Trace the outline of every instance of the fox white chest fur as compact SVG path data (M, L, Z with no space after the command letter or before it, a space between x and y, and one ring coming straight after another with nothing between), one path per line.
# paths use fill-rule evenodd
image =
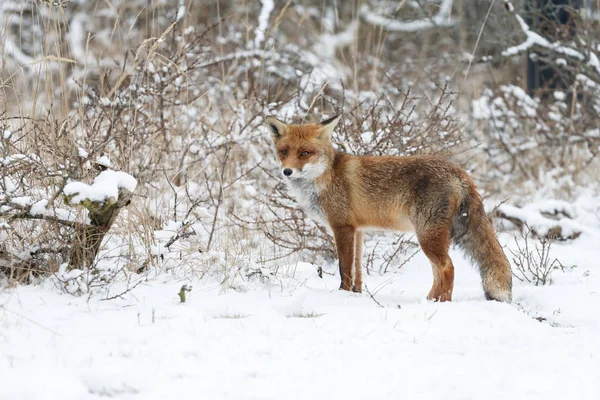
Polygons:
M287 185L290 193L312 220L318 223L324 223L327 225L327 219L323 210L319 197L320 192L313 180L307 179L296 179L292 180L288 180Z

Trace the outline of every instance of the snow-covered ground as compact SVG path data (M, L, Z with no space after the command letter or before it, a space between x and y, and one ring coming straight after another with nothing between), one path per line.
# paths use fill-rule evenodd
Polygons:
M0 399L92 399L99 398L140 399L188 398L219 399L556 399L600 399L600 267L597 262L599 237L589 233L572 242L554 245L553 255L572 268L554 273L555 285L538 287L515 282L513 305L485 301L476 271L468 266L457 249L451 253L456 265L456 283L453 303L433 303L425 300L431 280L430 265L420 253L398 272L364 277L367 286L383 309L368 295L337 291L338 277L325 274L320 280L313 265L301 263L289 267L287 280L243 292L223 291L219 284L194 282L186 304L179 304L178 292L183 282L167 277L155 278L136 288L128 298L109 301L61 294L50 284L0 291ZM507 233L501 236L502 243L511 245L512 236Z

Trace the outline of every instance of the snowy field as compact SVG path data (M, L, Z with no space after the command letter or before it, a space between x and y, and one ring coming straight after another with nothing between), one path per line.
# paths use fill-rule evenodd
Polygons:
M397 273L365 276L366 285L383 308L368 295L338 292L339 277L325 274L320 280L313 265L301 263L289 267L289 279L242 293L231 291L223 292L220 285L194 282L186 304L179 304L177 293L183 282L166 277L150 280L126 298L109 301L61 294L50 284L0 291L0 399L94 399L99 398L144 399L185 398L227 399L520 399L600 399L600 268L598 264L598 235L586 234L572 243L554 244L554 255L573 268L554 273L555 285L537 287L515 282L513 305L485 301L476 271L466 263L457 249L451 253L456 265L455 297L453 303L433 303L425 300L431 280L430 265L420 253ZM508 232L500 237L504 245L514 242Z

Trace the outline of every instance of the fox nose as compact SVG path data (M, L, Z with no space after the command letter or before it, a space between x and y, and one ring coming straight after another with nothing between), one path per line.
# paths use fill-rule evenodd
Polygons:
M283 174L288 177L292 175L293 172L292 169L288 168L286 168L283 170Z

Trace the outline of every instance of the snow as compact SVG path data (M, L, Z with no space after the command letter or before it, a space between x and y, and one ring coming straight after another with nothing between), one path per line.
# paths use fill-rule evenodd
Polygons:
M510 56L518 54L527 50L533 46L536 45L550 49L556 52L556 53L566 55L583 61L585 58L581 53L575 50L557 43L552 43L535 32L531 31L529 27L519 14L514 14L522 30L526 35L526 40L521 44L507 49L502 52L502 56Z
M33 202L33 198L29 196L19 196L11 199L12 203L13 203L22 207L26 207L32 204Z
M78 153L79 157L83 158L87 158L89 155L89 154L86 150L81 147L78 148Z
M322 59L330 63L335 63L335 54L338 48L351 45L356 39L358 33L359 25L358 21L352 21L345 30L335 34L325 33L321 35L321 40L313 46L314 54L316 54Z
M513 85L502 85L500 88L503 92L512 96L517 100L517 104L521 107L525 114L531 117L535 117L537 114L537 109L538 103L533 99L521 88L517 86Z
M18 183L13 179L12 179L8 176L0 178L1 180L2 178L2 186L4 189L6 193L0 193L0 198L3 198L5 194L10 194L16 191L18 187Z
M254 44L256 49L260 48L265 39L265 33L268 29L269 19L271 13L274 8L274 0L262 0L262 6L260 14L258 18L258 26L255 31L255 35Z
M77 217L77 213L72 210L69 210L61 208L48 208L48 200L42 199L32 204L28 213L33 216L49 216L54 217L59 220L66 221L76 221Z
M89 185L82 182L71 182L66 185L63 191L65 195L70 196L70 204L78 204L85 200L96 201L104 201L109 198L118 199L119 188L123 188L132 192L134 191L137 185L136 179L132 176L124 172L118 171L107 170L101 172L94 180L93 184Z
M95 399L105 397L124 399L157 399L185 397L193 392L195 398L226 399L253 399L358 398L395 399L399 397L425 399L518 399L597 398L600 373L600 323L596 317L600 311L600 268L593 262L598 240L584 240L556 247L556 255L567 264L579 267L559 275L555 286L535 287L515 282L513 305L484 301L476 271L468 266L457 249L451 252L456 268L455 302L438 304L423 300L431 280L431 269L425 257L420 253L396 274L367 275L364 282L384 308L380 308L368 295L337 291L338 277L325 274L323 279L318 278L315 265L303 263L287 266L289 279L251 288L247 292L223 291L220 284L208 281L185 281L193 286L185 304L180 304L177 295L183 281L163 275L137 288L134 295L111 301L58 294L54 285L28 286L0 291L0 373L4 380L0 388L0 398L60 399ZM326 272L334 273L336 265L327 265ZM502 235L503 242L509 242L508 235Z
M176 20L178 21L184 18L186 10L185 1L186 0L179 0L178 10L177 11Z
M472 100L472 106L471 104L472 114L473 119L489 119L492 115L492 111L490 107L489 100L489 96L485 95L477 99Z
M66 35L68 42L69 40L71 55L80 65L85 65L88 60L88 52L86 49L86 39L87 35L83 26L90 21L84 13L76 13L69 23L69 29Z
M107 156L102 156L96 160L96 164L108 168L112 168L112 164L110 160Z
M566 60L563 58L557 58L555 61L557 65L561 66L565 66L568 65L567 60Z
M38 215L46 215L48 210L46 208L48 204L48 200L43 199L37 202L32 205L30 209L30 214L35 216Z
M4 53L0 53L0 56L4 57L9 56L15 60L19 65L24 66L29 66L34 63L34 59L30 57L20 50L20 46L16 45L13 41L9 39L5 35L5 43L3 43L3 47ZM53 65L50 62L49 65Z
M363 18L369 24L382 26L389 31L410 32L414 32L437 27L447 27L455 25L455 21L451 19L450 14L453 0L442 0L438 13L434 16L411 21L401 21L384 17L373 12L365 5L361 7L360 11Z
M576 218L576 214L572 208L568 203L555 200L548 200L526 205L520 208L506 204L499 205L498 210L508 217L515 218L526 223L532 229L540 235L545 236L553 228L560 228L561 236L566 237L572 237L583 232L594 234L594 231ZM585 218L590 218L586 214Z
M39 161L39 157L36 156L38 155L32 154L15 154L7 156L4 158L0 158L0 163L1 163L5 166L7 166L21 161L28 162L34 162Z
M573 48L562 45L559 43L552 43L535 32L531 30L527 24L520 15L514 14L523 32L526 36L526 40L522 43L516 46L510 47L502 52L502 56L513 56L524 52L536 45L550 50L562 55L581 61L585 61L588 66L593 69L596 73L600 73L600 61L596 53L590 52L587 56ZM566 60L562 59L557 59L557 65L565 65Z
M239 51L226 55L222 57L216 57L199 65L201 69L208 66L220 63L226 61L239 60L243 60L255 57L268 59L273 57L276 58L278 53L271 54L262 50L251 50L249 51Z
M559 101L564 101L566 98L566 94L564 92L558 91L554 91L553 94L555 99Z
M366 143L371 143L373 140L374 135L373 132L369 131L367 131L360 134L360 136L361 140Z

